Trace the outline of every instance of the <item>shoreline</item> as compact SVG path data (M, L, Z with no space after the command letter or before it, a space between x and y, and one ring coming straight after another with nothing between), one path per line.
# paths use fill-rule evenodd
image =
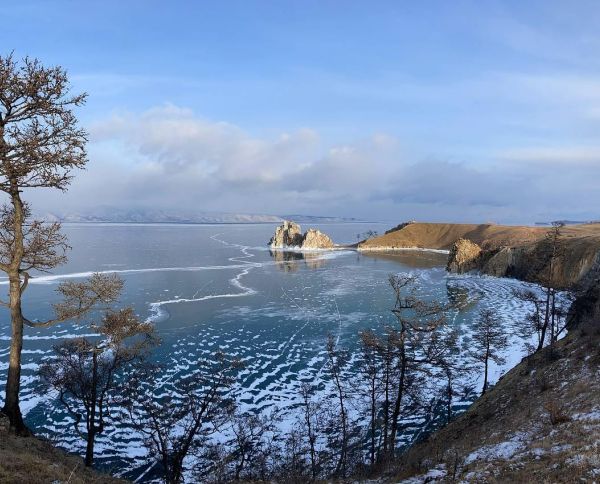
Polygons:
M338 246L331 248L302 248L297 246L279 247L266 246L270 250L285 252L309 253L314 252L318 253L336 251L374 252L420 252L435 253L449 255L450 251L449 250L441 249L414 247L358 247L355 245L349 245L347 246Z
M443 254L449 255L451 251L443 249L426 248L416 247L388 247L382 246L380 247L358 247L354 249L360 252L408 252L412 251L417 252L423 252Z

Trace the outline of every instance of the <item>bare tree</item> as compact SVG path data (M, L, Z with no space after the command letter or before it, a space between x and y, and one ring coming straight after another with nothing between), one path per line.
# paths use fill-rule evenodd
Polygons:
M488 379L489 361L491 360L497 364L502 364L506 361L501 355L501 351L508 347L508 337L505 330L502 326L502 322L491 309L482 309L473 323L473 344L470 353L473 359L474 359L484 366L484 379L482 391L482 396L487 391L488 385Z
M466 378L474 369L464 361L463 353L460 351L458 331L453 327L445 335L446 340L444 344L445 353L439 359L435 364L441 373L441 377L444 382L442 393L443 400L445 401L445 423L449 423L453 417L453 412L452 408L455 396L468 394L473 389L471 385L465 382Z
M95 439L97 435L101 434L110 418L110 410L119 405L120 399L114 393L118 372L145 358L150 347L156 342L153 326L149 323L140 322L131 308L120 309L104 313L101 323L91 329L99 336L93 339L87 338L70 339L54 347L56 357L44 363L39 370L40 376L51 387L58 391L60 401L74 418L74 429L86 442L85 466L93 465ZM84 432L80 427L84 424Z
M333 335L329 334L326 347L328 365L327 366L330 375L334 385L335 398L337 401L337 409L335 417L340 426L339 445L339 454L335 468L334 475L337 476L345 477L348 464L348 454L349 434L348 421L347 392L342 379L342 371L347 361L347 352L343 349L338 348L334 339Z
M368 400L369 430L369 459L371 467L374 467L376 460L376 446L378 427L379 429L378 419L382 381L381 361L379 357L380 350L381 350L378 339L372 330L366 330L360 333L362 359L360 368L362 378L366 386L366 396Z
M272 461L277 461L279 449L274 440L279 436L276 427L277 417L273 415L256 415L252 413L235 413L230 427L234 437L230 461L234 461L234 474L232 480L248 482L256 481L268 482L275 467Z
M513 292L514 297L532 308L526 315L524 321L519 321L515 324L515 328L520 337L525 340L524 345L527 352L531 354L541 349L544 345L546 338L546 332L547 328L546 323L545 303L536 292L530 289L515 289ZM537 342L534 346L529 340L535 334Z
M223 352L218 352L211 361L200 361L197 373L191 377L176 381L171 391L161 388L158 382L161 372L161 368L147 366L131 377L123 390L127 395L129 413L134 427L145 436L145 443L150 457L160 464L165 481L170 484L176 484L182 482L186 470L191 468L186 465L186 459L201 452L207 443L207 439L222 425L227 422L232 410L233 402L225 398L225 392L233 386L235 373L241 366L240 361L229 359Z
M320 469L320 462L319 453L317 447L317 443L319 435L319 430L322 426L322 417L319 405L313 402L311 389L310 385L304 383L301 388L302 403L301 407L302 413L300 420L300 428L302 429L308 445L308 451L310 466L310 474L313 481L318 477Z
M544 289L545 297L545 301L543 315L544 315L537 351L541 350L545 343L547 331L551 331L550 338L550 344L552 348L555 340L553 333L556 327L555 316L557 290L561 287L558 275L558 270L560 261L564 255L564 251L561 244L562 230L565 224L562 222L552 222L552 227L546 235L545 240L541 245L543 251L544 267L538 277L538 281Z
M396 368L397 373L396 393L391 416L391 425L388 448L388 452L394 452L398 430L399 418L404 404L403 399L409 395L416 382L436 364L440 361L446 351L444 332L446 325L446 318L445 313L448 308L435 302L426 301L417 297L414 286L415 282L414 277L405 275L391 275L389 281L395 296L395 301L392 312L396 318L398 325L394 332L393 340L396 346L397 357Z
M9 300L0 303L11 311L11 343L5 401L3 411L10 418L11 428L19 432L26 432L19 406L19 398L23 326L29 322L22 315L21 299L32 270L47 271L65 262L66 240L60 233L60 225L29 220L30 210L22 198L23 190L33 188L53 188L65 191L68 186L74 169L83 168L87 160L85 145L88 136L78 125L72 109L85 103L86 94L70 95L67 73L60 67L45 68L38 60L25 58L20 64L10 55L0 58L0 190L7 194L10 203L0 210L0 270L8 274Z

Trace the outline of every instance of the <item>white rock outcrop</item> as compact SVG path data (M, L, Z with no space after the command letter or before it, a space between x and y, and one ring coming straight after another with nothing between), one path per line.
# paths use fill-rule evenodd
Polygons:
M301 246L304 249L330 249L334 247L334 244L331 238L317 229L313 229L311 228L304 234L303 239Z
M310 228L306 233L302 234L300 225L286 220L280 226L276 228L274 236L270 240L268 245L272 248L280 248L315 249L331 249L335 246L331 238L317 229Z
M274 236L270 240L268 245L273 248L298 247L302 244L303 238L300 225L290 221L285 220L282 224L276 228Z

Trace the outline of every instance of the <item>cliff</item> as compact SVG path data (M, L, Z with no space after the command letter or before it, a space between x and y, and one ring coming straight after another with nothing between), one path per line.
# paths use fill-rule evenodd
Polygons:
M486 224L415 223L400 224L397 228L381 236L359 243L357 247L360 251L381 250L395 250L405 248L415 248L448 250L450 254L448 268L451 272L460 273L476 270L485 274L502 277L513 277L528 281L535 281L537 277L544 269L547 260L548 244L545 236L550 228L544 227L510 226ZM557 280L561 287L584 289L590 286L600 273L600 224L584 224L564 227L560 242L561 260L556 269Z

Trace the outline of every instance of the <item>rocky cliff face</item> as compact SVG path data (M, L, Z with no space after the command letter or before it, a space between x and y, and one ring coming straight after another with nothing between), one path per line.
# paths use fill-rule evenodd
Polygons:
M472 270L477 270L484 274L500 277L511 277L530 282L538 282L540 274L549 271L550 251L549 243L545 238L541 240L517 246L505 246L489 249L483 248L471 241L460 240L456 242L450 252L447 267L448 271L456 273L463 273ZM600 273L600 242L590 237L572 237L566 236L560 242L559 251L563 254L555 264L554 268L557 287L567 289L584 290L591 286Z
M303 238L300 225L286 220L281 225L276 228L274 236L270 240L268 245L273 248L298 247L302 244Z
M477 244L467 239L461 238L452 246L448 260L447 269L449 272L460 273L464 273L479 268L478 264L482 251L481 247Z
M275 234L270 240L268 245L273 248L287 248L310 249L330 249L334 248L334 244L331 238L317 229L309 229L306 233L302 234L300 225L290 221L284 221L283 224L276 228Z
M334 243L330 237L316 229L310 229L304 234L301 246L304 249L330 249L334 247Z

